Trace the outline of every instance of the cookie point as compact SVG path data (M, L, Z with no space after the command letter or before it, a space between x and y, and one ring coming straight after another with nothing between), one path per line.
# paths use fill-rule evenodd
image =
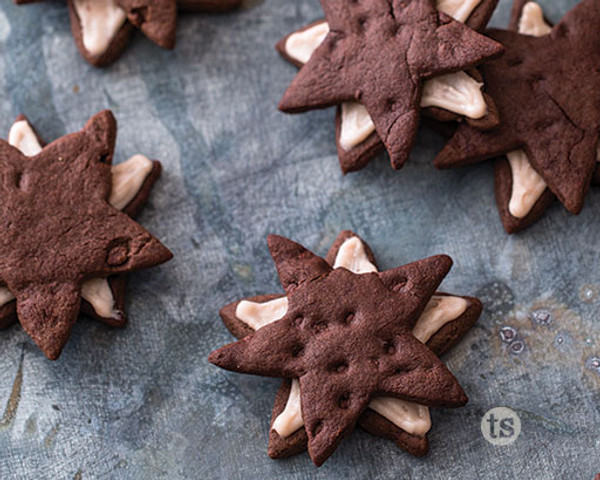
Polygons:
M444 273L444 275L448 273L453 265L453 261L450 256L443 254L432 256L427 259L427 260L441 269Z

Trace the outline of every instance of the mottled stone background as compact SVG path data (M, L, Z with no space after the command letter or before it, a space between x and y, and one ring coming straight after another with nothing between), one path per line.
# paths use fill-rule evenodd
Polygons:
M18 325L0 333L0 478L30 479L341 478L489 479L544 478L591 479L600 468L600 369L594 367L594 356L600 355L600 274L598 254L600 191L590 192L583 214L575 218L556 204L538 224L517 237L504 234L494 204L491 164L453 171L437 172L431 163L443 140L436 134L423 130L409 164L400 172L392 172L384 155L360 173L342 176L336 163L332 110L290 117L276 111L277 102L296 70L278 57L273 47L281 35L321 16L318 0L269 0L249 2L243 10L224 16L186 15L179 20L177 50L163 51L138 34L121 60L106 71L92 68L82 61L72 41L66 7L61 1L17 7L7 0L0 4L0 131L7 132L15 115L25 112L47 140L81 128L88 117L102 108L112 108L120 123L117 162L138 151L162 160L165 172L140 220L172 249L176 258L165 266L132 276L129 288L129 326L119 331L82 317L59 362L47 361ZM467 408L434 412L430 454L424 459L414 459L388 442L357 430L318 471L304 454L287 461L271 461L266 454L268 423L278 381L224 372L207 364L207 353L232 339L217 316L219 306L243 296L280 289L265 243L265 234L274 232L289 236L324 254L339 230L353 228L370 242L383 268L442 252L452 255L456 264L443 286L448 291L481 296L487 307L478 324L446 360L471 397ZM492 447L480 434L482 414L494 406L508 406L519 412L523 431L516 443L506 447ZM575 1L544 0L550 18L557 20ZM502 343L500 333L503 326L516 328L519 344ZM506 25L510 4L502 0L493 24Z

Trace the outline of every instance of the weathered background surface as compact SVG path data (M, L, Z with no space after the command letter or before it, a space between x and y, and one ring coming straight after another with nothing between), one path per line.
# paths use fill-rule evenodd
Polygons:
M342 177L335 154L332 110L286 117L275 106L296 70L279 58L272 47L281 35L321 16L318 0L268 0L250 3L239 12L224 16L188 15L179 21L177 50L163 52L139 34L122 59L109 70L97 70L82 62L71 38L66 9L62 2L16 7L8 0L1 0L0 17L0 131L7 132L14 116L25 112L47 140L80 128L89 116L102 108L111 107L119 120L118 161L138 151L163 161L165 172L141 221L176 253L172 263L131 278L128 305L130 322L126 330L111 329L83 317L58 363L48 362L18 326L0 333L0 478L40 479L325 478L379 478L476 479L551 478L590 479L600 468L600 369L594 369L594 356L600 354L600 274L598 254L600 191L590 192L583 214L574 218L557 204L541 222L521 235L509 237L503 232L494 205L491 166L486 164L457 171L436 172L431 161L443 140L426 130L404 171L393 173L384 157L360 173ZM353 228L371 244L383 268L442 252L452 255L457 263L444 285L445 290L481 296L487 307L477 326L446 360L471 397L466 409L434 412L430 454L424 459L412 458L387 441L356 431L321 469L315 469L305 454L287 461L271 461L266 454L268 423L277 381L223 372L205 361L210 350L232 340L216 314L220 306L239 297L280 290L264 241L270 231L289 236L323 254L340 229ZM489 408L505 405L518 411L524 430L515 445L494 448L481 437L480 420ZM545 0L548 16L556 21L574 2ZM510 346L500 339L501 326L513 326L524 346ZM503 0L493 24L506 25L510 4ZM542 309L551 314L548 326L532 321L531 312Z

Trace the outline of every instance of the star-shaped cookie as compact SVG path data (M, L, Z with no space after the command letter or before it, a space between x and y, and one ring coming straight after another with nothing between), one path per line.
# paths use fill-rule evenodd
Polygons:
M496 196L503 224L510 234L536 221L556 196L571 213L578 214L582 209L585 195L595 174L598 156L598 137L600 129L600 73L596 67L600 62L600 4L595 0L585 0L571 10L554 28L545 20L540 8L536 3L518 1L514 7L510 30L489 30L489 35L504 44L506 51L504 56L481 67L486 85L498 108L501 122L497 129L481 132L462 124L434 162L439 168L450 168L504 155L508 158L496 164Z
M417 339L431 336L443 327L440 312L430 314L436 321L418 324L437 287L450 268L451 260L445 256L434 257L380 273L369 259L362 242L352 232L344 232L332 250L337 252L332 264L284 237L269 236L268 243L287 297L278 299L270 296L244 302L226 307L222 314L227 325L241 340L213 352L209 358L212 363L230 370L291 379L291 392L280 392L273 428L280 436L292 438L291 444L279 443L283 450L278 454L272 438L270 452L274 456L285 456L303 449L306 441L311 458L319 466L331 455L342 438L353 429L368 407L397 416L411 417L416 431L422 439L427 430L428 414L424 406L460 406L466 402L466 397L457 381L433 352ZM468 329L477 316L477 312L466 321L447 323L448 332L457 332L456 339ZM465 313L469 304L458 299L445 304L454 311L453 320ZM441 351L454 340L454 333L437 337L438 347ZM380 435L390 426L384 418L382 422L366 422ZM288 396L285 409L281 409L282 399ZM426 444L414 447L419 451L427 448ZM422 406L408 404L415 401Z
M425 81L444 74L466 70L502 53L502 46L437 10L435 0L377 0L347 3L342 0L321 0L327 23L325 37L300 70L280 102L280 110L291 113L338 105L362 105L368 114L378 135L388 152L393 167L398 169L403 166L414 143L423 96L427 93ZM348 124L361 132L356 139L368 134L367 125L358 124L350 119ZM344 132L340 131L340 140L343 144ZM346 117L352 117L356 113L346 112Z
M161 167L160 162L150 160L144 156L138 154L119 164L111 167L112 181L112 189L109 201L112 205L133 217L141 211L147 200L154 184L161 174ZM112 326L123 326L127 320L124 311L124 305L126 285L126 275L115 275L105 279L94 279L86 283L82 291L82 312ZM40 152L45 144L28 120L24 115L20 115L13 124L9 133L8 142L27 156L35 156ZM0 328L8 327L17 321L16 310L16 303L7 288L0 288Z
M119 58L131 39L136 29L140 29L150 40L163 48L170 49L174 48L175 44L177 11L204 11L211 12L228 10L239 6L242 0L67 0L73 36L82 55L90 64L99 67L108 66ZM13 0L18 4L32 3L41 0Z
M480 75L476 69L471 69L466 72L456 72L437 76L425 82L420 103L422 114L440 121L454 121L463 119L477 128L487 129L496 126L498 122L497 113L491 97L484 91ZM375 126L365 107L357 102L344 102L336 108L336 143L339 162L343 173L359 170L366 166L373 157L383 150L384 146L375 130ZM329 26L326 20L319 20L291 33L278 42L276 47L282 57L298 67L302 67L321 44L329 31ZM437 9L476 30L484 29L497 4L497 0L436 0Z
M138 154L120 165L111 166L116 134L116 121L110 111L103 111L91 118L82 131L62 137L45 147L25 117L19 117L11 129L8 143L0 139L0 170L2 177L3 202L0 215L5 226L0 235L0 326L7 326L16 318L49 359L57 359L67 341L80 309L111 325L122 325L126 319L122 312L125 284L124 273L161 264L173 256L163 245L122 211L133 215L144 205L153 184L160 174L160 164Z
M392 439L399 447L416 456L424 455L428 449L427 432L431 426L428 407L389 397L372 401L357 423L372 434ZM481 301L471 297L459 297L438 292L431 299L413 329L413 334L437 354L441 355L459 341L477 320L482 310ZM276 396L271 422L268 453L273 458L284 458L306 450L307 442L299 400L298 380L284 380ZM280 319L287 310L287 298L283 295L261 295L231 303L223 308L220 314L227 328L239 339L251 334L255 330ZM326 255L327 262L336 268L344 267L356 274L377 271L375 260L370 248L359 236L350 231L342 231Z

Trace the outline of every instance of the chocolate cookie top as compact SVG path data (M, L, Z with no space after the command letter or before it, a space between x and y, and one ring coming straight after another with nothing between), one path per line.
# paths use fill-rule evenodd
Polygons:
M388 438L413 455L423 456L428 450L427 432L432 427L428 407L392 397L378 397L373 399L357 423L372 434ZM432 298L412 329L413 335L439 355L455 345L475 322L481 313L482 305L476 298L460 297L437 292ZM307 438L300 406L300 388L298 380L284 380L277 394L272 415L268 453L273 458L284 458L305 451L307 447ZM238 338L242 338L261 328L282 318L287 311L288 303L286 295L261 295L232 303L222 308L220 314L227 328ZM378 271L371 248L357 235L350 231L343 231L338 236L326 256L327 262L335 268L345 268L358 274Z
M116 121L108 110L91 117L82 131L62 137L46 146L37 154L29 156L0 139L0 170L2 178L3 201L0 210L0 216L5 226L0 233L0 280L16 301L18 320L50 360L58 358L79 312L83 285L88 280L150 267L168 261L173 256L161 243L129 217L108 203L112 192L111 164L116 136Z
M454 72L437 76L424 82L420 103L422 114L440 121L456 121L465 120L477 128L487 129L496 126L498 122L497 112L491 98L486 92L480 76L476 70L472 69L466 72ZM336 142L339 161L341 169L345 173L361 169L379 152L383 149L383 145L376 132L373 122L364 106L355 102L345 102L337 107L336 122ZM323 41L330 29L326 20L319 20L291 33L278 42L276 47L282 57L299 67L305 64ZM497 0L436 0L436 6L440 11L476 30L484 29L497 4Z
M498 107L501 122L498 128L483 132L462 124L435 161L436 165L441 168L460 166L505 154L513 158L514 170L519 168L535 179L539 176L537 199L547 185L569 211L575 214L580 212L596 166L598 139L600 128L600 72L597 67L600 62L600 4L595 0L584 0L572 10L553 28L544 23L540 13L530 11L520 27L524 33L502 30L490 30L488 34L506 47L505 55L480 67L485 82ZM532 205L516 204L511 212L515 217L527 215ZM534 29L526 22L534 22Z
M466 69L502 53L501 45L479 34L436 9L434 0L414 0L407 2L396 0L378 0L348 4L340 0L321 0L329 28L324 40L301 70L285 93L280 105L281 110L292 113L331 106L350 101L361 103L370 115L378 135L386 147L394 168L401 168L406 160L414 142L417 127L424 80L439 75Z
M124 162L111 166L112 185L109 200L110 204L131 216L135 216L143 207L147 200L153 185L159 177L161 172L160 162L150 160L145 156L138 154L133 156ZM111 326L123 326L126 321L124 306L126 286L125 274L106 278L98 277L87 280L82 284L82 312L89 315ZM29 121L24 115L20 115L13 124L8 135L9 144L20 150L23 154L31 157L40 153L45 144ZM0 287L0 326L3 328L11 325L17 321L14 297L6 287Z
M413 336L411 331L437 287L452 265L447 256L432 257L393 270L356 274L345 268L335 268L298 244L282 237L270 236L268 242L282 284L287 294L288 308L282 318L261 328L237 342L221 348L210 355L209 361L223 368L241 372L299 380L300 397L310 456L320 466L331 454L344 436L351 431L373 398L380 396L394 397L426 405L455 407L465 404L467 399L458 382L438 358L422 343Z

